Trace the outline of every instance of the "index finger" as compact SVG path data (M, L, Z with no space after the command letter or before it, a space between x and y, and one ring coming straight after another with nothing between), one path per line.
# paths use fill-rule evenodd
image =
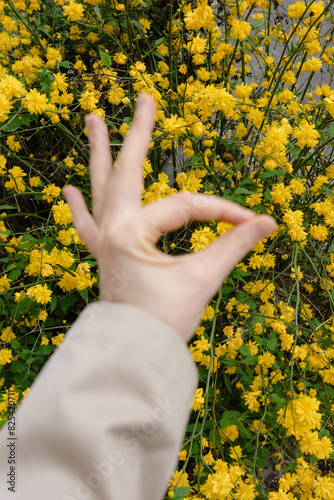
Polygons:
M120 208L124 207L129 208L139 207L141 200L143 182L142 166L147 153L155 121L155 117L156 107L153 98L147 94L141 93L138 98L133 122L129 133L124 140L120 153L117 159L113 174L109 184L108 208L112 209L115 204Z

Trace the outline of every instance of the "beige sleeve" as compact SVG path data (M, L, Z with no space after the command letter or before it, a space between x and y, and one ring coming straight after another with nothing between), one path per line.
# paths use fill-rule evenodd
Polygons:
M145 311L130 305L95 301L84 309L34 383L28 396L15 413L15 441L10 436L6 425L0 433L0 500L161 500L175 466L187 424L192 400L197 384L197 371L186 345L170 326ZM14 449L15 467L15 493L10 490L10 466L8 461L12 445Z

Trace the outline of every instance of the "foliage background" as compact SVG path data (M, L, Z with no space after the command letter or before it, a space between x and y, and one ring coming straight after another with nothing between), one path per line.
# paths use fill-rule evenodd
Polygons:
M138 92L150 92L157 104L157 122L145 166L144 204L183 190L218 194L259 212L273 214L279 224L276 232L259 243L225 281L203 315L190 349L199 369L200 381L178 466L167 493L168 497L247 500L330 499L334 496L333 457L334 336L333 295L334 258L333 240L334 212L333 184L334 174L333 6L331 1L284 3L270 0L213 2L206 1L102 0L70 1L0 0L0 167L2 196L0 218L1 382L0 419L6 421L9 389L14 390L19 403L43 365L62 340L68 328L87 303L98 298L96 262L83 245L73 227L71 214L60 192L67 183L79 185L89 204L88 146L83 117L89 112L99 113L108 123L114 159L130 125ZM201 250L231 227L223 222L193 223L160 239L159 248L170 255ZM326 84L314 85L314 78L325 77Z

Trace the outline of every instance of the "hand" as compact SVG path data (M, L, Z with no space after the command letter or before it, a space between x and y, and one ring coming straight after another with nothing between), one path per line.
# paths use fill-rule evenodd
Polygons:
M95 115L90 115L86 118L91 150L90 169L92 196L92 216L88 210L81 192L73 186L66 186L63 191L72 213L77 232L99 264L100 295L103 300L132 304L148 311L171 325L186 341L190 339L200 321L205 306L231 270L261 238L275 230L276 224L273 218L265 215L257 216L252 212L232 202L210 195L182 192L145 206L140 205L143 185L142 165L148 150L155 119L155 103L148 94L141 94L138 99L132 127L123 144L115 167L113 169L107 127L102 119ZM191 220L214 220L222 219L235 225L233 229L213 242L209 247L198 253L173 257L158 250L156 244L163 233L173 231Z

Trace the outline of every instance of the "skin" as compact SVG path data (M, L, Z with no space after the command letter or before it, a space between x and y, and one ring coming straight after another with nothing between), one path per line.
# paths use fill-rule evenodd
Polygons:
M257 216L251 211L232 202L215 196L185 192L158 201L145 206L140 205L143 184L142 165L148 149L155 120L155 103L148 94L139 94L131 130L124 141L117 162L113 169L107 126L101 118L93 114L86 117L91 153L90 164L92 215L88 210L81 192L73 186L65 186L63 192L72 212L74 223L80 237L98 261L101 300L127 303L141 308L158 317L173 327L186 342L190 339L201 319L203 309L232 269L254 246L261 239L276 229L276 223L272 217L264 215ZM213 242L209 247L198 253L176 256L167 255L156 248L156 244L163 233L175 230L191 220L203 221L212 220L222 220L235 224L233 229Z

